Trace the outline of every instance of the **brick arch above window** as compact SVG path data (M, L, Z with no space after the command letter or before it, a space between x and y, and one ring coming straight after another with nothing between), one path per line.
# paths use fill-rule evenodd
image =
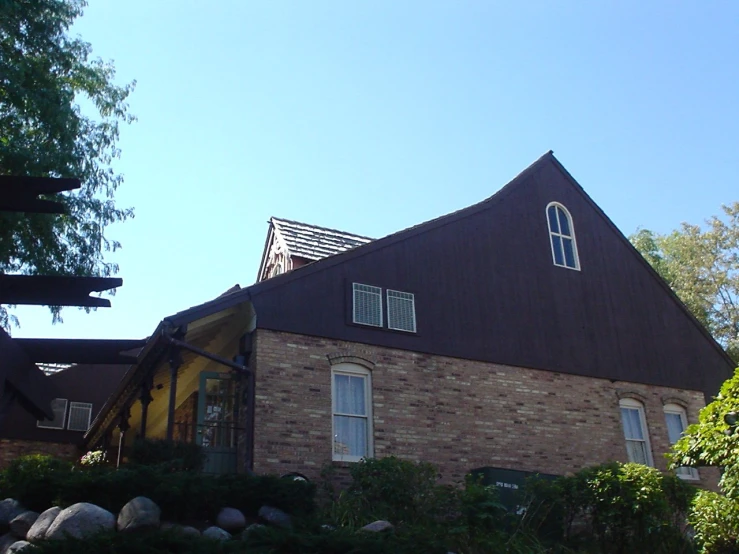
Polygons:
M682 397L674 396L664 396L661 398L663 406L666 406L671 404L676 405L682 408L687 411L689 407L689 402Z
M635 400L643 404L647 404L646 403L647 398L642 394L636 391L626 389L618 390L617 389L616 393L619 400L628 399Z
M333 366L338 364L347 363L359 365L371 371L373 370L376 364L367 357L369 353L352 351L339 351L327 355L330 365Z

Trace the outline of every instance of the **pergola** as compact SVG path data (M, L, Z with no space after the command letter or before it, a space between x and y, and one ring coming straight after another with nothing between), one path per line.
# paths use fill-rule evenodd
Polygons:
M0 327L0 423L16 400L37 419L52 418L51 402L59 394L53 382L37 367L35 363L68 363L109 364L134 363L135 355L127 356L126 352L144 347L145 340L36 339L14 339ZM110 300L89 295L122 286L122 279L116 278L34 275L9 275L0 273L0 305L35 305L97 307L110 307ZM48 217L66 213L66 207L49 195L80 188L79 179L0 176L0 211L49 214Z

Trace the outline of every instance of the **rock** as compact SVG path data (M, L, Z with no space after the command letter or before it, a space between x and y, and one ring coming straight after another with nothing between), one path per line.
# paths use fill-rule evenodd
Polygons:
M215 526L211 526L204 530L202 534L203 537L215 540L222 541L226 541L232 538L232 535L228 532L220 528Z
M221 528L227 531L232 532L242 530L246 525L246 520L244 514L238 509L226 507L220 511L216 519L216 525Z
M17 500L8 498L4 500L0 501L0 527L7 527L11 521L17 516L26 511Z
M256 523L250 525L242 532L241 537L245 541L249 535L255 531L266 528L266 526L262 524Z
M133 499L123 506L117 518L117 527L118 531L134 531L146 529L154 529L159 528L161 511L157 504L147 497L140 496Z
M29 511L25 511L14 518L9 524L11 533L20 538L25 540L29 530L38 518L39 516L38 512Z
M43 512L32 525L26 534L26 540L33 542L36 542L44 539L48 529L61 511L61 507L52 507Z
M22 541L17 541L12 544L8 548L5 552L5 554L17 554L23 552L27 552L36 549L31 543L24 540L20 540Z
M200 536L201 534L199 530L194 527L179 524L175 523L167 522L161 524L161 530L168 531L186 536Z
M326 524L322 524L320 527L321 530L327 532L331 532L336 530L336 527L332 525Z
M392 530L394 527L390 522L382 520L377 521L373 522L362 527L359 531L382 532L380 531Z
M62 510L49 527L45 535L45 539L52 540L64 539L68 535L77 538L82 538L90 536L102 531L115 529L116 519L112 513L98 506L88 503L76 503Z
M0 536L0 553L4 554L11 545L18 541L10 532Z
M292 522L291 517L280 509L265 505L260 508L258 512L259 517L268 523L274 525L285 528L292 528Z

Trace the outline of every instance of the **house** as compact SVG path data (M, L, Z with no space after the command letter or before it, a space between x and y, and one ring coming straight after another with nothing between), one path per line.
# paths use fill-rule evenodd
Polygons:
M254 471L317 477L326 463L344 467L364 457L393 455L436 463L446 481L460 480L470 469L483 468L562 474L608 460L637 461L665 469L664 452L733 371L731 360L550 151L492 196L480 203L377 240L272 218L257 282L163 319L85 436L86 446L111 448L121 459L136 436L197 441L208 452L207 472ZM681 476L702 484L710 473L681 469Z
M49 454L63 459L74 460L82 454L80 447L85 433L107 399L128 369L128 365L116 364L61 364L56 367L44 365L48 379L55 388L56 397L51 403L53 418L35 416L18 403L12 406L4 419L0 424L0 468L6 467L9 462L23 455L34 454Z

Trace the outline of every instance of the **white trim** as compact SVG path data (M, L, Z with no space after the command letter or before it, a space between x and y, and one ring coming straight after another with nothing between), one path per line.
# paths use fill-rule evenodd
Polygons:
M63 398L55 398L52 402L52 409L55 414L55 418L56 420L57 410L54 410L54 403L58 403L63 402L63 406L62 416L61 420L60 425L51 425L54 420L50 421L46 420L37 420L37 427L46 429L63 430L65 427L66 417L68 400Z
M332 428L331 439L332 461L357 462L365 458L373 457L373 421L372 398L372 385L371 372L363 366L351 363L344 362L332 366L331 371L331 424ZM335 420L336 416L343 417L354 417L366 420L366 434L367 440L365 456L360 456L344 454L340 452L336 452L336 442L337 434ZM345 375L353 377L360 377L364 378L364 385L366 413L364 416L353 414L341 414L336 411L336 406L337 396L335 382L335 375Z
M76 402L71 402L69 407L69 411L67 419L67 429L73 431L81 431L85 432L89 429L91 420L92 408L92 403ZM85 428L73 428L71 427L73 411L75 410L86 410L86 420L87 422Z
M649 435L649 431L645 415L644 407L642 403L636 400L629 398L622 398L619 403L620 413L624 409L637 411L643 439L630 438L626 436L626 430L623 424L623 415L621 419L625 442L625 445L631 442L640 442L644 443L645 449L645 454L647 465L654 467L654 463L653 458ZM634 460L629 459L630 462L634 462ZM629 455L627 447L627 456Z
M550 202L546 207L545 212L547 220L547 229L549 236L553 262L555 266L579 271L581 269L573 221L571 214L564 205L558 202ZM554 244L554 237L560 238L560 242L564 240L572 240L573 253L575 266L573 267L567 264L564 248L562 246L562 259L564 263L561 264L557 262ZM553 231L549 214L550 207L555 207L555 214L558 214L558 210L562 210L567 219L570 232L569 235L561 232L561 227L558 219L557 224L557 232Z
M358 324L377 327L383 327L383 323L384 319L383 314L382 288L359 283L353 283L352 288L352 317L353 323ZM357 314L357 300L358 294L373 296L376 296L379 306L379 323L372 323L364 321L358 321Z
M676 415L680 418L683 434L688 425L686 409L676 403L669 403L664 405L663 410L665 414L665 422L667 426L667 415ZM676 469L675 473L679 478L687 480L699 480L700 478L696 468L688 467L681 467ZM668 440L672 446L674 443L669 436L669 425L668 428Z
M406 292L387 289L386 292L386 296L388 320L388 329L396 330L415 333L416 329L415 302L414 294ZM412 328L410 329L397 326L393 326L393 322L391 316L391 298L402 303L410 302L411 314L411 320Z

